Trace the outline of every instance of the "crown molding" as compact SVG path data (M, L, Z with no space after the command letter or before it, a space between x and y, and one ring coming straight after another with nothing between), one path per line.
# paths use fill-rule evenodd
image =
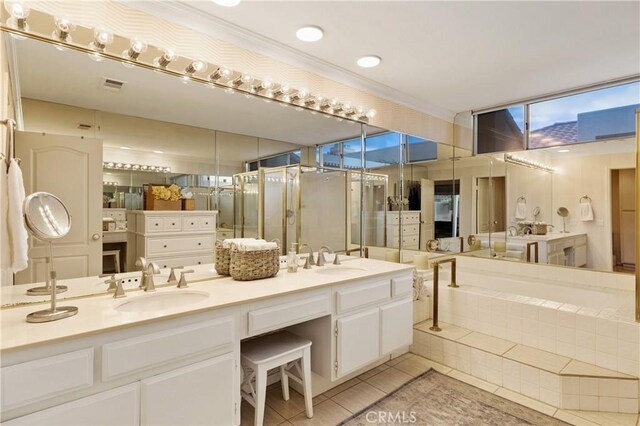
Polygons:
M264 55L370 94L453 123L455 112L434 106L411 95L328 62L274 40L222 19L214 15L206 13L190 5L173 0L165 1L115 0L121 3L163 19L183 26L215 38Z

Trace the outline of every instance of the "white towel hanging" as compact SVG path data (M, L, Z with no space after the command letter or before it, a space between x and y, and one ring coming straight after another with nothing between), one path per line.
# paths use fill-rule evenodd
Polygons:
M516 204L515 215L515 219L519 220L523 220L527 218L526 199L523 197L519 197Z
M585 222L594 220L594 214L592 206L590 201L584 201L580 203L580 211L581 221Z
M11 260L11 269L14 273L26 269L28 265L28 234L25 226L23 212L23 204L25 197L25 191L22 172L16 159L11 159L8 175L8 183L7 187L8 193L8 209L7 218Z

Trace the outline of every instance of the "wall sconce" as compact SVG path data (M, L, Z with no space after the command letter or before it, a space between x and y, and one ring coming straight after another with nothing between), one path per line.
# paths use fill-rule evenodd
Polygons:
M6 11L10 14L10 18L8 19L6 23L9 27L20 30L25 32L29 32L29 27L26 20L30 13L30 8L25 4L21 2L15 1L5 1L5 7Z

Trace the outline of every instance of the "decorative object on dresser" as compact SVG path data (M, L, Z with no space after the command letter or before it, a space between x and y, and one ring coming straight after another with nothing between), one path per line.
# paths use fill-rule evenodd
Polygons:
M217 211L156 211L145 210L127 212L128 232L128 240L127 265L133 265L137 257L144 257L149 261L155 262L162 268L212 263L214 262L214 243L216 239L216 223Z
M148 185L144 197L144 210L182 210L182 206L180 189L176 184L166 186Z

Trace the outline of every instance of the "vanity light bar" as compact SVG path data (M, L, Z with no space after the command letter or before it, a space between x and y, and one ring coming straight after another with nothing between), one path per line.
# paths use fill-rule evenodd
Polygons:
M10 33L15 36L23 36L44 41L52 41L61 48L67 47L87 53L95 62L106 58L124 60L131 66L135 65L177 76L181 76L187 80L206 83L213 87L227 88L229 93L239 92L246 95L260 97L266 101L275 100L283 106L292 105L323 113L325 117L333 116L338 119L346 118L352 121L367 122L375 116L375 110L362 107L352 107L349 103L341 104L321 96L314 96L306 89L293 89L286 84L276 84L270 79L256 79L260 82L253 86L254 77L246 73L242 73L220 66L209 77L201 78L195 74L207 71L208 64L201 60L190 60L190 64L181 71L171 70L167 67L182 58L189 59L177 55L173 50L158 48L163 53L148 63L138 61L149 46L138 40L129 40L131 47L117 56L107 51L107 47L114 42L114 35L105 29L95 28L92 42L87 45L72 44L71 33L77 28L67 19L56 19L53 33L49 37L40 34L30 33L26 20L30 9L21 2L8 0L4 2L10 16L2 30ZM241 75L223 84L220 80L230 78L235 74Z
M531 160L510 154L504 154L504 161L506 162L515 164L527 167L541 170L552 173L556 171L556 169L550 166L543 163Z
M103 162L103 169L127 170L140 171L154 172L158 172L171 173L171 167L160 166L146 165L125 163L113 162Z

